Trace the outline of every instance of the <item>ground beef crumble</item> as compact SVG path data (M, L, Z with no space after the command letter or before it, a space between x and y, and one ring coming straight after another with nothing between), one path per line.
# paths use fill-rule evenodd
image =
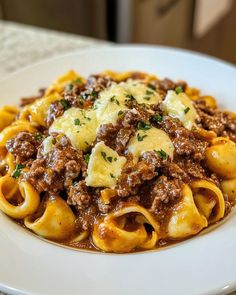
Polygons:
M217 109L212 108L208 107L204 101L204 100L200 99L195 102L195 107L197 110L200 117L200 123L203 128L207 130L210 130L215 132L217 136L224 136L228 137L235 142L236 142L236 116L233 114L229 112L224 112Z
M73 180L77 178L80 174L85 164L83 157L83 153L78 149L73 148L68 138L59 135L54 137L55 143L51 151L44 155L42 152L42 147L38 152L37 159L33 161L32 165L29 171L25 174L25 178L34 186L37 191L42 192L46 192L57 193L62 190L69 188L73 185Z
M36 157L37 151L37 150L42 140L42 136L38 133L39 134L34 134L27 132L20 132L13 138L8 141L6 145L7 150L14 155L16 163L19 163L24 164L29 160Z

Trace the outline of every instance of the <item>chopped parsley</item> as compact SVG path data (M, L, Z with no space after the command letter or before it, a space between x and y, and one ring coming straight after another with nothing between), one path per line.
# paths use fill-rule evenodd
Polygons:
M21 173L22 170L25 166L21 164L17 164L15 169L13 173L12 172L12 177L16 179L20 177Z
M120 116L124 114L124 112L120 110L118 113L118 116Z
M146 95L153 95L154 94L153 91L146 90Z
M145 97L143 97L143 99L148 101L152 98L148 96L147 96Z
M185 115L186 114L190 111L190 108L188 106L184 111Z
M101 154L104 160L110 162L111 164L113 160L115 161L118 159L116 158L112 159L114 158L111 156L106 156L108 155L104 152L101 152Z
M93 96L95 98L99 97L98 96L98 92L97 92L93 90L91 94L91 96Z
M114 102L118 105L120 105L120 102L117 100L115 95L111 97L110 100L112 102Z
M180 86L176 87L175 90L176 94L179 94L183 92L183 88Z
M80 119L76 118L74 121L74 125L79 126L81 125Z
M67 84L65 87L66 92L67 91L71 91L73 88L73 84Z
M110 173L111 178L115 178L114 174Z
M130 100L135 100L134 96L130 94L126 94L126 97Z
M84 157L85 162L88 164L90 159L90 154L85 154Z
M71 107L70 106L69 103L64 99L63 99L61 100L60 101L60 102L66 111L67 110Z
M112 162L113 158L110 156L108 156L107 159L110 163Z
M137 125L137 129L140 130L148 130L152 128L152 125L150 124L148 124L142 121L139 121Z
M41 133L37 133L34 135L34 139L37 140L42 140L43 139L43 135Z
M138 141L141 141L139 142L143 141L144 138L148 136L146 135L141 136L138 132L137 137Z
M117 161L117 157L116 158L115 156L114 161Z
M81 78L77 78L74 82L77 84L81 84L82 82Z
M89 143L86 141L84 141L85 144L89 146Z
M155 149L155 151L163 160L167 159L167 155L166 152L161 149L161 150L156 151Z
M93 110L97 110L98 106L94 104L92 108Z
M147 85L147 86L152 89L155 90L156 90L156 87L154 85L150 84Z
M101 154L104 160L107 161L107 157L106 159L107 156L106 153L102 151Z
M158 114L159 115L153 115L152 117L152 121L156 122L157 123L161 122L163 120L163 116Z

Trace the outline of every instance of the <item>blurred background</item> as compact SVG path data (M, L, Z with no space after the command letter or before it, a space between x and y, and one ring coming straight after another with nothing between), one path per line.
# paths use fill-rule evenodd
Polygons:
M109 42L126 43L145 43L172 46L194 50L212 55L236 64L236 0L0 0L0 27L7 23L12 22L16 25L25 24L32 26L37 27L60 31L65 33L74 34L73 38L84 36L90 37ZM3 46L6 52L6 38L12 38L6 32L6 30L0 29L0 53ZM26 47L28 40L24 40ZM60 51L60 46L58 46L58 51Z

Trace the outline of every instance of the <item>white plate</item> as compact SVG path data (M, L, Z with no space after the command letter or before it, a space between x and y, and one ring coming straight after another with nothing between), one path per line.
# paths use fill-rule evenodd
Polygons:
M224 222L213 230L168 248L151 252L123 255L118 255L81 252L60 247L37 238L13 222L4 215L0 213L0 289L15 294L87 294L119 295L124 294L134 295L159 294L218 294L228 293L236 288L236 213L235 209ZM185 79L189 84L200 88L204 93L214 95L224 107L236 111L235 94L236 69L232 66L212 58L179 50L160 47L135 47L131 46L79 52L48 61L25 69L0 82L0 104L16 103L21 96L34 94L41 86L46 86L59 75L69 69L74 69L84 75L110 69L119 71L134 70L140 70L175 79Z

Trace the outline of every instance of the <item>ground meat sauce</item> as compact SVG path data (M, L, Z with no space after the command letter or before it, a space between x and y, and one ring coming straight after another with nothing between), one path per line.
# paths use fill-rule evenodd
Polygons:
M208 130L213 131L215 132L217 136L223 136L228 137L235 142L236 142L236 117L234 114L227 112L223 112L217 109L210 107L207 106L204 100L200 99L195 102L195 107L197 108L199 116L200 116L200 123L204 129Z
M28 132L19 132L15 137L11 139L6 143L6 147L8 151L14 155L16 163L19 163L24 164L29 160L36 157L37 151L38 148L41 143L43 137L40 133L34 134L32 134Z
M129 99L128 104L129 110L122 111L117 120L116 124L103 124L98 128L96 138L93 145L101 141L128 159L112 191L113 196L110 203L106 204L101 201L101 192L104 188L96 188L88 187L84 179L87 174L88 161L85 161L85 156L89 154L91 150L84 152L73 147L70 141L65 135L57 134L52 134L52 149L45 154L42 141L45 135L38 136L27 132L21 132L7 142L6 148L14 156L16 163L24 164L30 161L29 169L24 173L23 178L29 182L42 196L45 194L62 196L72 208L76 215L76 226L79 231L92 231L95 217L99 215L103 215L130 202L140 204L149 210L152 215L162 224L168 221L168 213L174 205L181 200L184 183L190 183L195 180L207 179L219 186L220 178L208 170L205 163L205 153L210 141L199 132L199 127L210 131L214 131L217 136L227 136L236 142L236 119L234 115L207 106L202 98L193 102L198 114L197 127L191 131L185 128L180 121L162 113L161 105L139 105L135 99ZM62 94L62 100L58 100L52 103L47 113L46 122L48 127L70 107L86 109L91 107L99 96L99 92L110 86L114 81L112 77L99 75L91 75L85 83L78 81L66 86ZM172 160L169 156L163 158L155 151L144 152L136 163L128 152L127 147L130 140L135 134L140 124L151 124L155 127L161 129L167 133L172 141L174 148L174 156ZM149 82L149 87L155 90L164 98L168 90L174 90L179 86L184 92L188 86L184 81L174 82L167 78L163 80L154 80ZM129 78L141 80L146 79L144 74L134 72ZM76 245L81 248L89 248L93 247L89 241L85 241ZM32 103L37 97L22 100L22 106ZM228 213L232 206L225 195L227 211ZM160 120L153 120L158 115ZM44 89L39 96L44 95Z
M52 148L48 153L44 154L41 147L38 152L36 161L35 159L32 164L29 171L24 175L25 179L31 183L35 187L37 191L41 192L45 192L58 193L63 190L68 189L73 185L73 180L77 178L82 172L84 164L83 153L79 150L72 147L69 139L64 136L59 135L54 137L54 144Z

